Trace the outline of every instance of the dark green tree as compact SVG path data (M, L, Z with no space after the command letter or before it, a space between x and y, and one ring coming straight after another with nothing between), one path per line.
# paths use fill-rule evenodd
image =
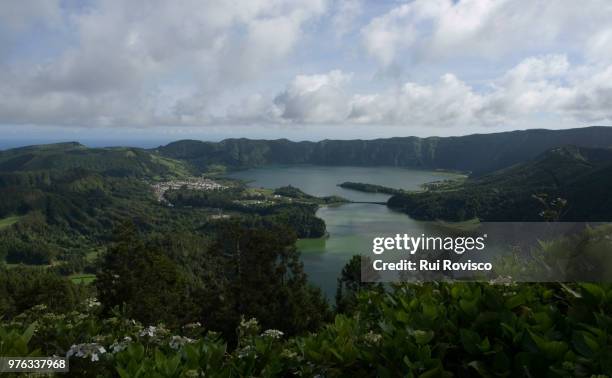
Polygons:
M228 223L219 231L219 238L215 248L225 256L225 276L228 283L226 299L229 303L230 312L225 320L230 320L227 331L233 331L241 316L258 318L264 328L275 328L290 334L297 334L318 328L329 316L329 308L320 291L309 285L295 245L296 237L294 232L287 228L278 227L266 228L244 228L235 223Z
M98 297L106 313L118 306L125 306L128 315L146 324L155 324L161 321L172 326L189 320L190 309L189 288L182 272L176 263L168 257L159 249L146 245L142 237L138 235L133 224L124 224L117 234L116 241L103 257L100 271L96 280L96 286Z
M9 269L4 267L0 267L0 313L2 317L10 318L38 304L46 305L51 312L67 312L73 310L88 294L87 288L72 283L69 279L57 275L48 269L27 267L17 267Z
M350 313L354 311L358 304L357 296L360 291L368 289L382 291L383 289L382 284L368 281L373 281L376 277L371 277L372 279L366 280L362 280L362 259L370 259L355 254L348 263L343 268L340 276L337 281L336 302L336 313ZM368 262L366 266L372 266Z

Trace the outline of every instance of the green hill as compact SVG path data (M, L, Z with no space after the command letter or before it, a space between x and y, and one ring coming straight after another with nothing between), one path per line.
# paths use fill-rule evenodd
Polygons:
M137 219L143 227L166 228L175 222L164 207L158 206L148 182L157 179L167 179L185 176L190 173L190 167L184 162L158 156L146 150L135 148L88 148L77 143L65 143L24 147L0 151L0 262L5 259L10 263L50 264L62 260L73 269L80 270L86 262L83 257L108 240L110 231L127 219Z
M293 202L284 198L266 198L261 193L251 194L242 186L232 182L227 186L228 190L189 189L178 183L193 180L191 164L159 155L153 151L135 148L88 148L77 143L56 144L24 147L0 152L0 263L46 265L61 267L63 274L80 272L85 268L94 268L92 259L86 256L94 255L110 242L113 230L128 220L133 221L142 232L175 233L183 232L212 234L217 220L229 217L254 225L286 224L300 236L322 236L325 232L325 223L315 216L317 203L338 202L338 198L305 197ZM176 185L164 194L171 202L160 202L153 184L169 183Z
M111 176L130 176L143 177L166 176L180 176L189 174L189 168L186 163L160 156L143 149L118 147L114 148L89 148L75 142L32 146L0 151L0 172L11 172L65 170L78 168L101 173Z
M612 202L607 198L612 188L612 149L581 148L572 146L554 148L529 161L522 163L479 177L470 178L455 190L432 190L420 193L409 193L394 195L388 202L389 206L403 211L418 219L459 221L475 218L487 221L531 221L540 220L547 214L541 214L548 207L561 205L557 198L567 201L565 205L556 210L560 219L570 221L591 221L612 219Z

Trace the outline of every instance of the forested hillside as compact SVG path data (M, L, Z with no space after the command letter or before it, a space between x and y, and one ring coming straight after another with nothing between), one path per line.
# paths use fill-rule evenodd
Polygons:
M612 202L609 197L612 187L612 149L581 148L572 146L554 148L529 161L479 177L471 178L460 185L448 188L444 186L423 192L403 193L394 196L387 202L390 207L401 210L418 219L433 220L437 219L460 221L475 218L485 221L529 221L548 220L546 211L557 211L555 220L576 221L608 221L612 219Z
M106 148L89 148L75 142L31 146L0 151L0 172L24 172L63 171L78 168L111 176L160 177L168 176L175 177L192 173L189 167L184 163L171 159L164 158L142 149L126 147Z
M97 258L111 239L113 230L127 220L134 222L140 231L163 233L199 232L205 228L208 235L214 233L214 225L233 216L251 226L289 225L300 237L317 237L325 234L325 224L315 216L317 204L338 199L319 199L315 197L305 197L298 200L282 195L276 196L271 192L249 190L240 182L232 181L222 185L212 180L190 175L197 171L185 162L160 156L147 150L135 148L88 148L77 143L56 144L25 147L0 152L0 263L43 265L51 267L64 275L79 273L95 273ZM155 185L166 188L163 192L156 192Z
M386 166L467 171L478 175L507 167L533 158L551 148L567 145L598 148L612 147L612 127L589 127L565 130L531 130L486 134L480 134L457 137L433 137L425 138L409 137L369 140L326 140L318 142L293 142L285 139L273 140L228 139L218 143L190 140L178 141L158 148L157 151L164 156L187 161L202 169L214 164L221 164L235 168L253 167L268 164L297 164Z

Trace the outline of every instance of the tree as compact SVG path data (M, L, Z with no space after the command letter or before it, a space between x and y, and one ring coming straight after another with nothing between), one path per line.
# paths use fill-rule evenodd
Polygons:
M309 285L295 245L296 237L294 232L289 229L281 227L263 228L247 228L236 223L227 223L219 232L219 238L214 248L225 256L224 274L228 284L226 297L229 304L229 312L226 318L231 320L226 329L232 333L241 316L258 318L264 328L276 328L290 334L296 334L318 328L329 316L329 308L320 291Z
M57 275L53 272L43 268L17 267L9 269L2 267L0 271L0 314L5 317L10 318L38 304L46 305L51 312L67 312L73 310L87 296L87 289L79 285L73 284L69 279Z
M383 291L383 286L379 283L363 281L361 276L362 272L362 258L360 255L354 255L348 263L344 267L338 280L336 296L336 312L341 313L352 313L358 304L357 297L358 293L362 290L369 289ZM376 277L376 272L370 272L371 274L375 274L370 281L373 281ZM366 263L366 266L371 266L371 263ZM370 260L366 257L362 257L365 259Z
M125 224L120 230L117 235L115 244L107 252L103 258L101 269L96 280L96 285L99 299L107 313L116 306L125 306L128 315L146 324L154 324L161 322L172 325L188 321L191 313L188 285L179 267L160 250L154 247L147 246L143 240L137 233L133 224Z

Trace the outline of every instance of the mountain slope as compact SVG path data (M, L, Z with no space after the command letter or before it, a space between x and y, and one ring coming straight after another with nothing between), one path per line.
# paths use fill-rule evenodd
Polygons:
M113 176L133 176L137 177L170 176L187 175L190 169L186 163L160 156L144 149L119 147L113 148L89 148L75 142L30 146L0 151L0 172L23 172L80 169L101 173Z
M454 221L468 220L475 217L487 221L534 221L543 220L541 212L547 207L533 195L545 198L546 205L551 205L556 198L567 200L566 206L559 210L560 220L571 221L600 221L612 219L612 203L609 199L609 194L612 190L612 149L603 149L581 148L572 146L554 148L529 161L479 177L467 179L459 188L452 190L434 190L418 193L410 193L395 195L387 202L390 207L406 212L414 218L428 220L440 219Z
M188 140L173 142L156 150L160 155L177 159L185 160L202 169L212 164L222 164L234 168L245 168L271 164L303 164L369 166L398 166L414 168L468 171L476 175L480 175L513 165L534 158L545 151L557 146L574 145L583 147L602 148L612 147L612 127L590 127L564 130L531 130L486 134L479 134L457 137L433 137L425 138L409 137L369 140L326 140L318 142L293 142L285 139L269 140L228 139L217 143Z

